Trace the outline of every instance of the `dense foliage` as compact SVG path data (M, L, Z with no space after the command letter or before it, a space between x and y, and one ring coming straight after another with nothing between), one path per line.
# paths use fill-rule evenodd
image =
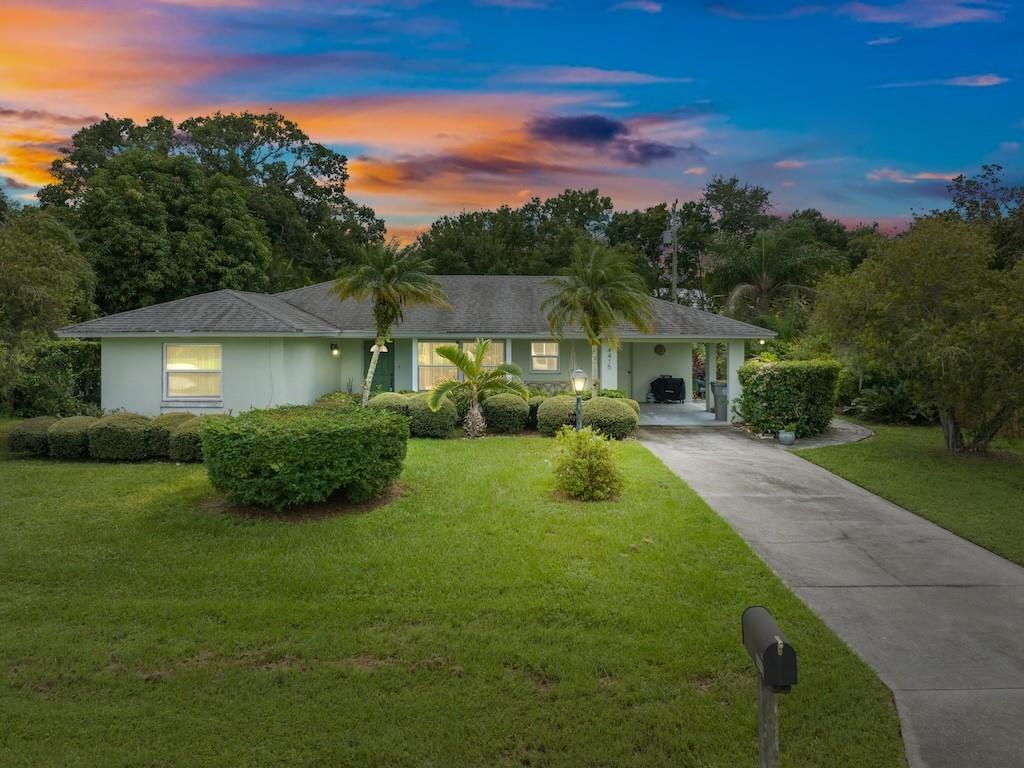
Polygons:
M248 412L235 418L204 421L200 431L204 457L211 483L235 502L283 509L290 506L320 502L339 492L352 501L365 501L382 493L400 475L409 435L407 419L382 410L364 409L341 410L311 407L292 407Z
M116 413L104 417L95 422L89 429L88 435L90 456L95 459L105 461L144 461L152 456L152 437L153 433L152 420L142 415L131 413Z
M172 412L155 417L150 424L150 456L156 458L165 458L169 457L171 434L184 423L195 418L195 414L184 412Z
M26 453L34 455L45 456L48 452L48 430L58 419L48 416L40 416L20 422L10 429L7 434L8 450L12 453Z
M88 430L98 421L96 417L82 415L63 418L53 423L48 430L49 455L54 458L67 459L79 459L88 457L89 449Z
M11 395L11 404L14 414L22 416L90 414L98 414L100 405L100 342L73 339L58 339L37 342L29 346L18 356L16 369L12 375L13 391Z
M553 435L559 431L563 426L571 426L575 424L576 400L574 396L560 395L546 399L538 405L537 414L537 428L542 434Z
M525 429L531 413L531 407L521 395L508 393L494 395L486 399L481 405L481 410L489 432L511 434L520 432Z
M622 475L613 458L608 438L587 427L578 431L570 427L563 427L557 434L557 451L553 462L556 489L572 499L583 501L602 501L614 498L620 493L623 485Z
M203 425L207 420L231 418L222 414L211 414L191 418L178 424L171 430L168 443L168 457L172 462L187 463L203 462L202 443L200 433Z
M839 354L861 369L879 371L904 383L912 400L937 410L951 451L983 451L1024 402L1024 267L1005 269L997 265L990 231L984 225L942 215L918 220L907 233L888 241L850 275L829 277L821 286L815 324L834 345Z
M608 437L614 439L623 439L633 434L637 430L639 405L631 400L599 396L584 401L582 410L584 426L588 426Z
M449 400L445 401L437 410L431 408L427 392L404 396L406 400L406 410L409 420L410 435L414 437L427 438L448 438L452 436L458 422L458 413L455 404Z
M797 438L818 435L827 428L835 409L839 365L833 361L817 361L750 362L739 369L739 379L744 391L736 404L736 412L756 433L771 434L783 429L796 431Z

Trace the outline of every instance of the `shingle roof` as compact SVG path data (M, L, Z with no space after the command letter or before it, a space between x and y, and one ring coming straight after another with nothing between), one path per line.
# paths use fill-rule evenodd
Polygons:
M549 327L541 304L553 292L546 276L437 276L448 296L453 309L419 306L406 309L404 322L394 331L397 336L414 336L432 333L482 335L521 334L549 335ZM736 339L772 337L773 332L723 316L656 299L653 303L655 335L691 338ZM331 281L276 294L279 298L323 319L346 332L362 332L372 336L374 329L370 301L340 301L330 293ZM630 326L619 328L621 338L632 338L646 336ZM565 329L569 335L578 335L579 327Z
M193 333L336 334L336 327L273 295L237 291L225 289L153 305L84 322L61 329L59 335L80 337L146 333Z
M272 295L223 290L176 300L80 323L60 330L59 335L84 337L129 334L192 333L221 334L244 333L279 335L305 334L316 335L346 334L372 336L375 328L369 301L341 301L329 291L334 282L330 281ZM549 335L550 331L541 305L552 289L546 276L481 276L437 276L448 295L452 309L418 306L406 309L404 322L393 332L400 337L436 335ZM656 299L653 303L655 334L659 336L699 339L738 339L774 337L773 332L723 316ZM626 339L646 336L634 328L623 325L619 334ZM567 335L579 335L579 328L566 328Z

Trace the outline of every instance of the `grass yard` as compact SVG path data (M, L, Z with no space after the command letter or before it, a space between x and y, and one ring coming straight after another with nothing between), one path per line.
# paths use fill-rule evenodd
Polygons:
M784 766L904 766L903 748L889 691L773 575L705 504L636 441L614 446L629 479L621 501L587 506L553 499L548 463L554 441L527 437L411 442L400 498L369 511L301 522L246 518L222 510L201 467L163 464L113 465L8 459L0 467L0 766L693 766L730 768L756 764L755 676L739 638L739 612L750 603L772 607L800 654L801 684L780 701Z
M954 456L945 451L940 427L897 427L870 424L877 436L855 444L798 451L801 456L973 542L1024 566L1024 444L1000 445L989 454Z

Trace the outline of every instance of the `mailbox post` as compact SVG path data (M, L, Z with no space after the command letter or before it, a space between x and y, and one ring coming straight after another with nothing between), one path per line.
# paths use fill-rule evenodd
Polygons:
M779 768L779 737L776 694L788 693L797 680L797 659L796 652L786 639L769 611L762 606L752 606L745 610L741 619L743 643L755 666L759 677L758 713L759 768Z

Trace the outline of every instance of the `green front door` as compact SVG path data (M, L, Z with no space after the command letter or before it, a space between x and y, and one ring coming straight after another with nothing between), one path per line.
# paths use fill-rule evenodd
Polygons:
M378 362L371 385L371 393L382 391L394 391L394 341L388 347L388 351L380 354ZM373 341L366 341L364 345L364 368L363 375L364 381L372 356Z

